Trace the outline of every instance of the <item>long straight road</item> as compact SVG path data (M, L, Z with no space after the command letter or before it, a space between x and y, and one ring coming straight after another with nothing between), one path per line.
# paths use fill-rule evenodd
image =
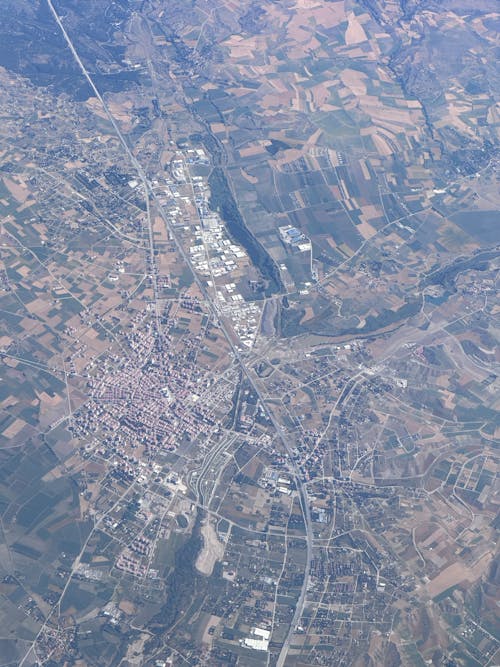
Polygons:
M141 165L133 153L101 94L78 54L51 0L45 0L75 60L87 81L103 108L127 156L137 172L143 186L146 200L149 243L149 258L155 306L155 317L158 337L160 337L160 306L155 257L154 236L150 213L150 200L155 201L159 212L182 259L189 268L210 312L219 325L230 347L234 358L247 378L265 410L288 457L299 495L300 504L305 526L307 549L303 583L294 614L277 662L277 667L282 667L285 662L293 632L300 619L305 604L312 554L313 533L307 491L302 481L301 472L293 458L292 450L286 434L273 413L266 404L260 388L254 376L242 356L226 324L219 316L216 304L194 269L190 259L183 247L174 228L158 200L154 189Z

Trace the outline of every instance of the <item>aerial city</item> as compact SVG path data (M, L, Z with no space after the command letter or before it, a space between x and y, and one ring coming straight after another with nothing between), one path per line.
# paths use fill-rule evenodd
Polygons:
M499 295L500 197L500 5L498 0L0 0L0 667L500 667Z

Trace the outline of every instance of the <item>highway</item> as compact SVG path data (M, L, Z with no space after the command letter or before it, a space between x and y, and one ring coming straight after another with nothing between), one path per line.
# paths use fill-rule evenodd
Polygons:
M305 604L312 554L313 533L307 491L303 483L300 470L293 458L292 448L286 434L273 413L266 405L263 395L253 374L246 364L225 323L219 316L217 305L193 268L191 261L157 198L156 194L141 165L135 157L112 114L78 54L51 0L45 0L75 60L106 114L131 163L135 169L143 186L146 200L149 243L149 259L155 306L155 318L159 345L161 345L160 316L160 304L155 256L154 237L150 214L150 200L155 201L159 212L181 257L192 273L195 281L215 321L217 321L231 349L234 358L247 378L262 406L266 411L282 445L289 458L291 470L295 479L305 526L307 549L303 582L294 614L277 662L277 667L282 667L285 663L292 635L299 621Z

